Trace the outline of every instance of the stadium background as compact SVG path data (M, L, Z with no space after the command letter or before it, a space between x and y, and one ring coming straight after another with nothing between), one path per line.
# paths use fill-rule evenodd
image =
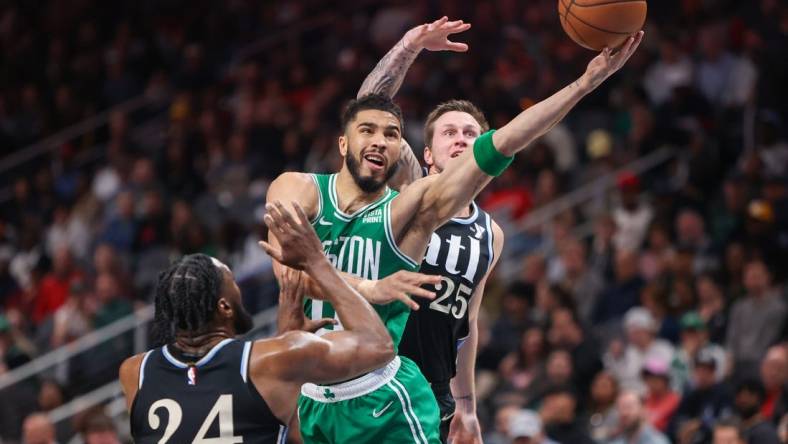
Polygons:
M340 165L336 145L339 111L379 59L409 27L444 15L473 23L473 28L456 39L470 44L468 54L421 53L396 98L406 116L406 137L415 148L423 146L421 123L433 105L450 98L466 98L481 106L495 128L576 78L592 55L562 34L553 0L333 2L309 1L0 1L0 443L20 442L24 418L41 410L54 422L59 443L129 436L115 378L121 358L144 348L156 272L179 254L210 253L230 264L240 282L247 307L258 315L258 337L270 333L276 296L269 260L258 248L266 185L283 170L332 171ZM478 363L479 414L486 442L506 443L507 416L520 406L540 410L545 426L573 424L603 442L615 421L615 387L648 389L638 369L647 361L653 373L666 373L674 390L669 417L659 424L678 443L680 422L699 416L684 400L694 397L692 370L698 330L706 330L720 375L712 389L720 407L706 425L735 410L731 390L754 377L767 387L766 419L778 426L787 404L785 253L788 248L788 147L785 122L788 117L788 5L775 0L663 0L650 2L645 41L626 67L580 103L562 123L515 161L477 200L504 226L507 239L503 258L484 298ZM577 415L549 407L545 386L571 386ZM28 421L28 434L46 430L45 421ZM579 323L567 318L565 306L577 311Z

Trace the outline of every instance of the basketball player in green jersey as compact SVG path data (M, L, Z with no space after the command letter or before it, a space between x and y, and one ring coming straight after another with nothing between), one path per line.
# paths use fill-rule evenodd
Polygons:
M299 173L283 173L269 187L268 202L283 202L292 212L292 202L297 202L305 211L322 242L328 259L342 272L367 280L348 279L351 285L369 283L401 270L416 270L423 257L433 231L464 208L492 178L503 172L516 154L555 125L584 97L620 68L634 52L643 37L637 32L615 54L606 49L589 63L585 72L574 82L548 98L524 111L499 130L486 132L475 140L473 148L450 160L443 172L414 181L399 194L385 186L400 155L402 117L399 109L387 96L371 95L350 102L343 115L342 123L343 133L337 141L345 163L339 172L331 175L314 175ZM398 443L403 442L438 443L438 406L426 381L414 363L407 358L397 357L387 365L359 378L330 385L304 384L298 410L304 442L358 443L375 442ZM408 307L400 301L375 307L397 346L408 317ZM306 313L313 320L333 316L333 309L315 291L305 305ZM267 249L275 258L277 249L284 249L273 235ZM340 322L328 329L342 329Z

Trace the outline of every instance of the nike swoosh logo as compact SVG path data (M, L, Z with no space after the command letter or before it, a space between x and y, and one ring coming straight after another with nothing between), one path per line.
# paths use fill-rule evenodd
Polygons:
M373 410L372 415L375 418L377 418L381 416L393 403L393 401L390 401L388 404L379 411Z
M328 221L323 217L322 217L318 220L318 224L321 225L326 226L330 226L333 224L332 222Z
M455 414L454 412L451 413L446 415L441 418L440 421L447 421L451 419Z

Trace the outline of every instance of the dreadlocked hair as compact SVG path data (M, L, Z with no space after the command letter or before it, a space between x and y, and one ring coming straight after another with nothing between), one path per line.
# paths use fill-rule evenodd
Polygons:
M154 335L156 347L173 342L177 331L182 331L198 333L207 329L214 318L214 314L221 291L222 277L220 270L216 267L210 257L204 254L191 254L183 257L169 266L169 268L159 274L155 296Z

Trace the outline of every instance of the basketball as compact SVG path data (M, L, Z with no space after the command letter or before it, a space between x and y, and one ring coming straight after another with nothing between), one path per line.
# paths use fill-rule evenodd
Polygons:
M580 45L591 50L600 51L606 47L615 48L623 44L630 35L642 29L647 13L647 4L645 0L558 0L558 9L561 25L570 38Z

